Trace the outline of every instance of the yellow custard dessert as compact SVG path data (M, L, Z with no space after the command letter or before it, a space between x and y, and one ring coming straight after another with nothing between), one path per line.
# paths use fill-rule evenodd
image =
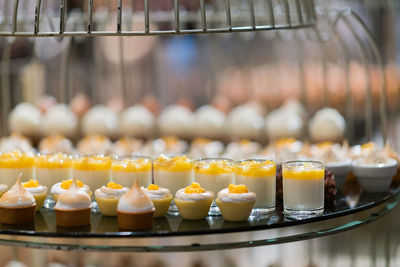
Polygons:
M95 191L95 199L99 207L101 213L106 216L117 216L117 211L116 213L118 202L121 196L127 192L128 192L129 188L128 187L124 187L121 185L111 181L105 186L103 186Z
M194 182L189 186L181 189L176 193L174 200L178 208L180 214L184 219L191 220L199 220L204 219L207 215L214 198L213 192L207 191L203 188L198 183Z
M73 179L68 179L70 180L64 180L53 185L51 189L51 193L55 202L57 202L58 198L58 196L62 193L66 191L70 188L73 183ZM91 196L92 196L92 193L89 186L85 184L81 181L79 180L75 180L76 186L80 189L81 189L87 193Z
M112 179L116 182L122 185L130 188L137 179L140 186L147 186L151 183L152 175L152 163L149 158L132 156L128 156L126 157L115 157L112 162Z
M81 180L85 184L86 184L91 188L99 188L106 184L110 181L111 173L112 160L109 156L99 155L92 156L81 156L73 160L72 166L73 170L73 176L77 179Z
M237 185L233 184L229 184L228 188L226 188L220 191L216 200L216 202L221 211L224 220L234 222L247 220L251 212L253 207L256 202L256 193L248 191L246 185L241 184Z
M266 213L274 210L275 206L276 184L276 166L275 162L267 160L246 160L238 163L235 169L236 177L236 183L242 184L246 185L249 190L257 194L257 198L254 208L260 212Z
M158 185L169 189L173 195L181 188L190 185L193 180L193 173L194 163L192 159L186 156L181 156L169 157L164 155L160 155L157 159L153 161L154 177L154 182Z
M31 195L32 194L36 202L36 205L35 210L37 211L41 209L42 208L47 195L47 190L48 190L46 186L40 185L38 180L35 180L31 179L27 182L25 182L24 181L23 186L27 192L28 191Z
M17 150L12 152L4 153L0 154L0 183L3 183L10 187L12 186L22 172L21 181L26 181L32 177L34 177L34 165L35 159L32 153L23 153Z
M146 188L142 187L142 189L151 199L155 208L154 216L155 218L162 217L167 213L172 200L172 195L168 189L166 188L162 188L157 185L153 184L151 184Z
M36 179L43 185L48 188L50 188L55 184L64 180L67 180L71 178L72 170L72 157L66 154L60 153L54 154L40 154L36 157L35 162Z

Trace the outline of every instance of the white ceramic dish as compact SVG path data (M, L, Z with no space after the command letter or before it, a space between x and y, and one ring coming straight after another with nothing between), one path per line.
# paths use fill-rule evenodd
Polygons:
M328 163L325 166L327 170L332 171L335 177L336 187L337 189L341 189L345 182L347 175L351 172L352 168L352 161L351 159L347 159L347 160L342 162Z
M374 164L363 164L362 161L364 159L358 159L354 161L353 166L353 170L356 177L361 187L367 192L375 193L380 192L384 192L388 190L393 178L397 171L397 161L391 158L386 160L386 163L373 165Z

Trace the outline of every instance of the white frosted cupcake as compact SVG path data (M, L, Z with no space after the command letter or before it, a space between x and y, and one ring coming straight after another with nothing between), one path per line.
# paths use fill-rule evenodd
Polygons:
M143 187L140 188L151 198L151 199L155 208L154 218L163 217L167 213L173 197L169 190L167 188L159 187L158 185L150 184L147 188Z
M160 131L162 135L172 135L185 138L191 137L193 133L194 121L194 116L192 112L188 109L180 105L172 105L165 108L160 115L158 119L158 124Z
M101 213L106 216L117 216L117 212L116 211L118 203L119 200L121 196L127 192L128 192L129 188L128 187L124 187L114 182L110 182L105 186L103 186L95 191L95 199L99 207Z
M225 114L221 111L210 105L204 105L198 109L195 113L195 119L196 135L201 137L210 138L217 138L217 139L222 137L224 133L225 118Z
M0 143L0 152L3 153L12 152L10 151L18 150L24 152L24 153L29 152L33 152L33 148L29 140L25 137L19 134L15 133L14 133L9 136L10 137L5 137L1 138Z
M315 142L330 141L336 142L338 141L342 141L344 137L346 125L345 119L343 117L337 110L330 108L324 108L315 113L314 117L310 120L309 127L309 131L311 139Z
M40 129L42 125L42 115L39 109L32 105L28 103L20 103L13 109L9 115L9 129L13 132L21 134L25 136L36 138L40 135Z
M61 182L54 184L51 189L51 193L53 196L54 201L56 201L57 203L58 197L58 196L65 192L70 188L73 183L73 179L68 179L70 180L65 180ZM75 181L77 188L89 194L90 195L92 195L92 193L89 186L84 184L79 180L77 180Z
M128 108L122 113L121 118L121 131L123 135L147 138L152 136L154 130L155 120L154 115L144 106L139 104Z
M88 135L92 134L96 134L103 135L109 137L113 137L117 135L119 130L119 119L117 114L110 108L102 105L98 105L90 109L84 116L82 120L82 127L84 134Z
M39 184L39 181L31 179L27 182L23 183L23 187L30 193L32 194L35 199L36 205L35 211L36 210L37 211L41 209L42 208L47 195L47 187Z
M78 119L71 109L65 104L57 104L59 105L52 106L46 113L43 117L43 121L42 130L45 135L51 135L58 134L72 138L77 134L78 126Z

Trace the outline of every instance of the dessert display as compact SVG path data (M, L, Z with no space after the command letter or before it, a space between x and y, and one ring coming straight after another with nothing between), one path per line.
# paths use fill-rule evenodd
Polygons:
M177 137L173 136L167 136L153 140L149 140L143 149L143 154L148 155L155 156L155 157L161 154L170 154L175 155L184 153L187 149L188 145L186 141L178 139Z
M222 138L224 134L225 114L221 111L214 107L210 105L204 105L198 109L195 113L195 130L196 136L207 138L215 139Z
M79 152L83 155L94 154L101 154L108 155L112 150L112 142L106 137L101 135L97 135L95 134L93 135L89 135L82 139L78 144L77 148Z
M128 192L129 188L128 187L124 187L121 185L111 181L105 186L103 186L95 191L94 193L95 195L95 199L97 203L101 213L106 216L117 216L117 211L116 213L118 202L121 196L127 192Z
M226 188L219 192L217 197L216 202L221 211L224 220L234 222L243 221L247 220L251 212L253 207L256 202L256 193L248 191L246 185L239 184L237 185L231 184Z
M58 200L54 208L56 217L56 222L57 226L66 227L77 227L90 225L91 199L88 193L87 193L78 186L76 181L74 178L70 187L65 191L59 195Z
M157 218L165 216L168 211L169 208L173 197L169 190L166 188L159 187L159 186L154 184L150 184L147 188L143 187L141 188L151 199L155 208L154 217L155 218Z
M120 229L125 230L131 230L135 231L151 229L153 225L153 216L155 209L152 201L148 195L140 188L138 182L135 182L132 186L128 192L122 195L118 203L117 209L118 219L118 225Z
M8 186L4 184L0 184L0 197L10 188Z
M41 133L42 115L39 109L32 105L28 103L20 103L10 112L8 120L9 128L11 132L20 134L31 138L35 138L39 137Z
M330 108L323 108L315 113L315 114L311 119L309 123L309 131L311 139L315 142L321 142L326 141L339 142L343 140L345 132L346 124L345 120L341 114L337 110Z
M194 116L192 112L187 108L181 105L172 105L165 108L164 109L159 116L157 121L161 135L164 136L170 136L168 135L177 136L183 138L189 138L193 135L194 121Z
M223 143L219 141L202 138L195 138L191 143L190 149L188 153L191 157L196 158L213 157L217 157L221 155L224 150L224 145Z
M128 108L121 114L120 122L121 126L121 133L126 136L143 137L141 138L149 137L153 136L154 127L155 123L155 116L144 106L139 104Z
M14 133L9 136L10 137L5 137L1 138L0 143L0 152L2 153L6 153L11 152L15 150L17 150L21 151L25 153L29 152L33 152L33 148L29 140L25 137L19 134L15 133Z
M113 155L120 156L131 155L140 151L143 145L142 141L138 139L130 137L122 137L114 143L112 149L112 153Z
M207 215L214 198L214 193L210 191L206 191L205 189L201 187L199 183L194 182L190 185L177 191L174 200L178 208L180 214L184 219L189 220L199 220L204 219Z
M112 179L117 183L130 188L137 179L140 186L148 186L152 181L152 164L151 159L145 157L139 156L124 156L122 157L114 157L112 161Z
M36 204L35 211L36 211L40 210L43 206L46 198L47 196L47 187L39 184L39 181L31 179L27 182L25 182L24 181L23 186L27 192L28 192L34 197Z
M249 158L253 158L259 153L261 149L261 145L259 143L251 141L247 139L243 139L237 142L232 142L227 145L226 150L224 154L224 157L231 158L235 160L239 160Z
M110 181L111 173L112 160L109 156L105 156L100 154L101 155L83 155L73 159L72 165L73 173L73 177L80 180L91 188L99 188L106 184Z
M393 178L397 171L397 160L390 158L386 158L379 153L375 151L371 151L369 155L361 157L357 159L353 162L353 171L360 185L366 192L370 192L374 193L379 192L383 192L388 190Z
M61 194L69 189L73 183L73 179L68 179L70 180L65 180L61 182L59 182L55 184L51 187L51 193L55 202L57 202L59 195L61 195ZM88 185L83 184L80 180L74 179L77 187L78 188L84 191L91 196L93 194L92 193Z
M230 136L242 139L246 139L259 140L261 137L262 131L264 127L264 120L259 111L254 107L250 105L241 105L233 108L227 117L225 126L226 134Z
M254 214L265 214L275 210L276 188L276 165L273 161L265 160L250 160L252 159L239 162L236 166L235 171L236 175L235 180L236 183L245 185L248 189L256 194L257 198L254 207Z
M0 183L3 183L10 187L12 186L21 173L21 181L26 181L33 177L34 177L34 167L35 159L32 153L23 153L17 150L13 150L15 151L0 154Z
M50 188L55 184L65 180L71 179L72 175L72 157L66 154L58 153L54 154L38 154L35 159L35 166L36 178L40 183L48 188Z
M38 148L40 153L47 154L61 153L68 154L72 154L74 150L73 147L72 142L68 139L61 135L51 135L41 139L41 140Z
M35 208L36 206L35 199L23 186L21 182L21 177L19 176L16 180L15 184L6 192L1 196L0 201L0 221L2 224L17 225L30 224L34 223L35 215Z
M114 137L118 134L119 130L119 119L117 114L110 108L106 106L102 105L98 105L93 107L88 111L84 114L82 121L82 129L84 134L89 135L101 135L109 137Z
M43 116L43 121L42 128L43 134L48 135L62 135L67 137L72 138L77 134L78 126L78 118L70 108L65 104L58 104L49 108L47 112Z
M283 184L283 195L284 215L290 218L301 219L322 214L324 209L324 166L322 163L314 161L290 161L282 164Z

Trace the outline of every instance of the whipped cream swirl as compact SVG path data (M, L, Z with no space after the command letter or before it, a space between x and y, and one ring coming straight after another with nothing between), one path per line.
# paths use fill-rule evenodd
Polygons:
M118 199L130 189L126 187L124 187L120 189L113 189L106 186L102 186L102 187L98 189L95 191L95 195L97 198L114 199Z
M155 210L154 206L151 199L150 198L139 186L137 179L136 181L129 191L123 195L121 197L118 203L117 211L121 212L130 213L136 213L151 212Z
M51 189L51 194L59 195L67 190L62 188L61 186L62 182L60 182L55 184L54 184ZM90 189L88 185L84 185L83 187L76 186L78 187L78 189L82 190L87 193L90 193Z
M204 200L212 198L214 198L214 193L210 191L206 191L203 193L185 193L185 188L181 188L183 189L178 190L175 196L177 199L182 200L194 201L199 200Z
M21 182L20 178L19 176L15 184L11 187L9 191L5 192L0 199L0 207L11 208L18 208L31 207L35 205L36 203L34 198L23 186Z
M25 187L26 190L33 195L37 195L46 194L47 192L47 187L42 185L40 185L36 187Z
M218 199L219 199L224 202L242 202L255 201L256 199L256 193L252 192L244 193L230 193L228 188L225 188L218 193Z
M140 188L152 199L162 199L166 197L171 194L169 190L167 188L159 187L159 189L157 190L148 190L147 188L143 187Z

